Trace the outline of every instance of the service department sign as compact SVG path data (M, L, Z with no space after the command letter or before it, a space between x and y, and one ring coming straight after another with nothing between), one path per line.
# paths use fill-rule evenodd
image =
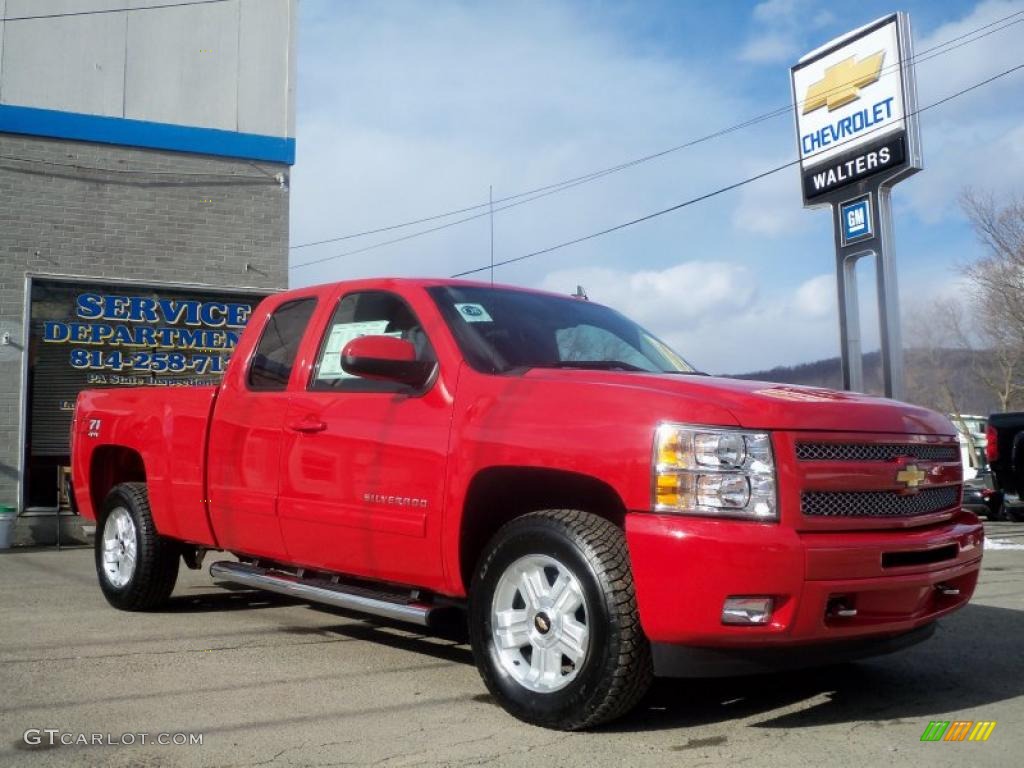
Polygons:
M257 289L241 291L215 288L73 281L32 277L30 299L28 441L31 456L67 456L72 412L80 390L110 387L208 385L218 382L254 308L267 294Z
M916 97L912 64L905 52L910 51L909 30L903 15L894 14L834 40L807 55L791 69L791 75L805 203L828 193L879 173L911 167L921 168L917 140Z

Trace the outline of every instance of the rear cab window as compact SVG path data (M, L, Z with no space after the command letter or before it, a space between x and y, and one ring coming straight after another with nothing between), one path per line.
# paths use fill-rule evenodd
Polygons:
M287 387L299 347L316 304L316 298L310 297L286 302L273 311L269 318L250 363L247 375L248 389L255 391L284 391Z

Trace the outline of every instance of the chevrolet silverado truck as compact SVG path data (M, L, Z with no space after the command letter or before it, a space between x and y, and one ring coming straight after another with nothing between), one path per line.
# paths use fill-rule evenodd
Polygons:
M465 618L476 663L487 688L508 712L525 721L557 729L582 729L622 716L641 699L653 676L713 676L842 661L905 647L929 636L937 619L965 605L975 589L982 555L982 525L961 507L962 469L956 430L946 417L919 407L858 394L712 377L698 373L670 347L616 311L580 298L460 280L373 279L290 290L264 300L252 316L218 386L92 390L79 395L73 425L73 481L83 515L96 520L95 563L101 589L112 606L130 611L154 608L170 598L181 561L196 569L208 550L232 554L209 567L216 584L269 590L352 611L428 626L454 611Z

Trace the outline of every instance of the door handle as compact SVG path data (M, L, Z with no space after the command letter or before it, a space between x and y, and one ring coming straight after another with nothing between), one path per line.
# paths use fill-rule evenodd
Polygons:
M308 417L300 421L291 423L289 427L291 430L302 433L316 433L326 430L326 423L313 417Z

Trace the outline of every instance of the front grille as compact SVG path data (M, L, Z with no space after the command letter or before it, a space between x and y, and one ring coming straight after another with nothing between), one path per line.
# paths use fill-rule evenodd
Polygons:
M959 457L959 447L954 445L844 443L808 442L801 442L796 445L796 457L802 461L860 461L864 462L877 461L887 461L902 457L909 457L920 460L941 461L956 461Z
M959 486L949 486L922 490L915 494L907 495L891 491L811 492L802 493L801 507L804 515L831 517L909 517L928 514L954 507L959 501Z

